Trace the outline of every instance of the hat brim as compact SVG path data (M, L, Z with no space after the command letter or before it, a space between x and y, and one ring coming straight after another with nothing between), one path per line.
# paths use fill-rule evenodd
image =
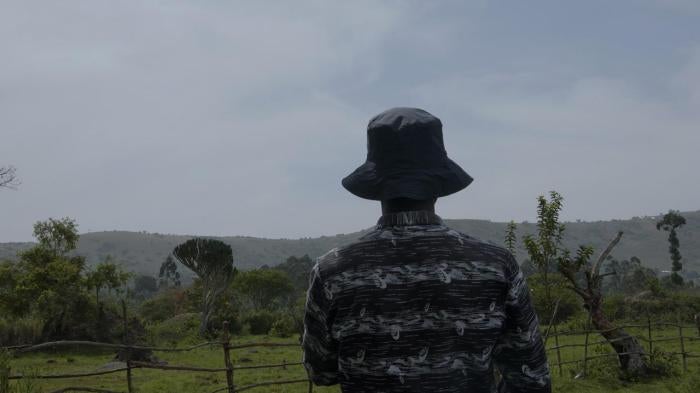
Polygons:
M443 197L457 192L467 187L474 180L460 166L447 157L441 166L422 169L394 169L388 173L378 170L374 162L367 161L346 177L342 179L342 185L351 193L361 198L372 200L386 200L398 198L408 198L418 200L428 200L434 198Z

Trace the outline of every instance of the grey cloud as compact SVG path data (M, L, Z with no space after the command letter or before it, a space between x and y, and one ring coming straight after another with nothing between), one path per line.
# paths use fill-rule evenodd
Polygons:
M23 183L18 191L0 191L1 241L29 240L32 222L52 216L75 216L83 230L121 229L181 233L299 237L352 231L372 225L378 213L378 205L355 198L343 190L339 180L364 160L366 120L387 107L405 105L423 106L443 119L448 152L477 180L466 191L439 201L443 216L518 220L532 217L534 197L554 187L566 195L568 217L593 219L658 213L668 208L695 209L700 190L688 181L699 164L692 150L698 145L696 108L700 95L699 28L687 23L688 4L656 2L637 7L625 26L603 25L594 32L612 37L612 44L594 42L586 23L593 13L582 13L582 23L566 24L573 12L561 6L549 7L546 15L534 8L486 2L248 2L18 2L4 4L0 20L0 45L5 61L0 62L0 165L15 164ZM660 7L667 11L661 23L679 22L673 31L645 24ZM625 14L630 4L610 7L610 18ZM664 45L644 46L628 37L642 40L652 36ZM626 44L628 59L612 54Z

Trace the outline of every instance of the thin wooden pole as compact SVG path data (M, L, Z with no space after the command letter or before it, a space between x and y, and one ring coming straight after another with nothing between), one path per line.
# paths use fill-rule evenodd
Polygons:
M557 360L558 364L559 374L561 377L563 374L561 361L561 355L559 345L559 341L558 337L559 337L558 331L556 325L553 325L554 331L554 336L557 355Z
M589 317L585 336L584 353L583 376L586 378L587 374L588 350L589 338L591 326L591 317Z
M652 329L652 325L650 317L648 313L647 314L647 328L648 332L649 352L649 357L652 364L654 361L653 346Z
M233 366L231 362L230 355L230 343L229 322L224 320L223 327L223 336L222 345L224 353L224 358L226 370L228 393L234 393L235 389L234 380L234 371Z
M124 343L127 347L125 349L126 371L127 375L127 385L128 393L132 393L133 391L132 378L130 357L131 353L128 340L128 316L127 311L126 302L123 298L121 302L122 304L123 320L124 326L123 339Z
M687 370L687 354L685 350L683 332L683 328L681 323L680 314L678 314L677 318L678 328L678 332L679 336L680 344L682 359L683 371L686 372Z

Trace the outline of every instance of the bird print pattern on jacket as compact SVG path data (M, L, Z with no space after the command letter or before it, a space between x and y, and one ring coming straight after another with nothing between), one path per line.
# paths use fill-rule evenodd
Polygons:
M319 385L340 384L344 393L367 392L486 392L551 392L550 375L536 316L532 306L526 282L517 263L507 250L452 230L435 214L426 210L383 215L374 229L354 243L331 251L319 258L311 272L307 297L303 340L304 364L312 380ZM494 369L500 371L501 381L497 383Z

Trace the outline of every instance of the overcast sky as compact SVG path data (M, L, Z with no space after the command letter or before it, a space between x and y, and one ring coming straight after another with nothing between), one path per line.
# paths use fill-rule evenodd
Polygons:
M14 165L22 182L17 190L0 190L0 241L30 241L33 222L51 217L75 217L82 232L114 229L184 234L301 237L351 232L374 225L379 214L379 204L354 197L342 188L340 180L365 160L367 122L374 115L393 106L420 106L442 119L448 154L476 179L466 190L438 201L438 214L446 218L534 220L537 196L556 188L565 198L564 219L594 220L659 214L669 209L700 210L700 2L694 0L578 1L275 1L17 1L0 4L0 165Z

